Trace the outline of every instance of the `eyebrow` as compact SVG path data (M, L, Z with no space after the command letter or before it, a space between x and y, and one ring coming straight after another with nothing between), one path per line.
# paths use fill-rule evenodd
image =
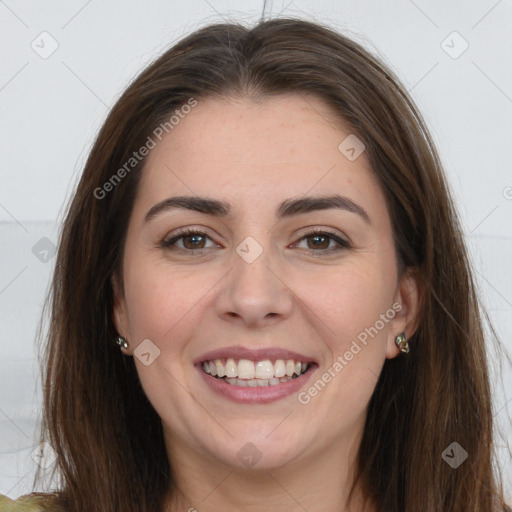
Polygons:
M286 200L281 203L276 211L276 218L281 219L320 210L333 209L341 209L359 215L367 224L372 225L369 215L364 208L347 197L335 194L327 196L308 196L300 198L291 198ZM231 208L229 203L219 200L207 197L189 196L177 196L170 197L154 205L147 213L144 219L145 224L155 217L162 213L172 209L185 209L199 212L217 217L226 217L230 214Z

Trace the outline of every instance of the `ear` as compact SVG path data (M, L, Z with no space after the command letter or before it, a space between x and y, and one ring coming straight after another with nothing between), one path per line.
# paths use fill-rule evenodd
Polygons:
M129 340L130 338L128 326L126 306L126 302L124 298L124 295L121 291L121 287L119 283L117 275L113 275L111 278L111 283L113 291L113 306L112 319L118 334ZM131 354L130 346L128 349L120 348L126 354Z
M397 312L390 322L386 352L386 358L391 359L400 354L400 349L396 346L395 341L396 336L404 332L408 341L416 331L422 292L420 276L415 268L410 267L405 270L400 278L394 299L393 309Z

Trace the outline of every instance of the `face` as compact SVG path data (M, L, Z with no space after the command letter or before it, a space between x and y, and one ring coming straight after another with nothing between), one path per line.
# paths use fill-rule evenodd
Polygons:
M144 392L162 419L170 458L205 461L242 469L254 464L267 469L308 461L328 452L339 454L353 450L362 432L367 406L386 358L393 358L400 353L393 340L401 331L411 336L411 321L417 301L415 282L406 275L399 280L391 224L384 197L363 153L355 159L344 139L351 134L320 99L290 94L258 102L248 99L204 99L150 151L130 219L124 254L124 295L117 286L114 319L118 332L127 338ZM167 201L176 195L196 200L192 203ZM201 203L199 197L221 202L219 207ZM315 198L336 196L337 202L315 202Z

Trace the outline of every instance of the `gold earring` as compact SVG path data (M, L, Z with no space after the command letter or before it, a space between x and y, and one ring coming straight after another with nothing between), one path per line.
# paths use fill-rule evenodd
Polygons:
M400 349L401 352L405 353L409 353L410 349L406 339L405 332L402 333L396 336L395 341L396 346Z
M118 336L115 341L117 345L121 348L127 349L129 345L127 341L124 337L120 336Z

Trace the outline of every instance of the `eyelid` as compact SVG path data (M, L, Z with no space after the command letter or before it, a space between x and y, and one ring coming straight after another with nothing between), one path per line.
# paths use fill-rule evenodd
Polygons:
M324 254L336 252L352 248L352 244L346 235L340 235L332 231L332 228L312 227L306 227L302 233L298 234L296 240L290 245L295 246L307 238L313 236L325 236L334 241L337 246L330 249L321 249L317 250L311 249L304 249L311 253L315 253ZM198 235L208 239L218 246L217 242L207 233L207 229L203 227L188 227L179 229L170 236L168 234L159 242L158 247L168 249L174 245L178 241L188 236ZM206 248L188 249L175 248L174 251L189 253L201 253L211 248L211 247Z
M334 230L334 228L317 226L311 226L302 229L297 236L302 238L305 236L317 234L324 234L334 237L332 238L337 238L341 239L348 244L351 244L350 238L342 232L338 230Z
M207 233L207 229L202 227L201 228L189 227L181 228L174 232L170 235L166 235L158 244L159 247L167 248L174 244L179 240L188 236L199 235L209 239L217 245L218 245L212 237ZM191 250L182 249L178 248L178 250L189 252L195 252ZM194 251L203 251L208 248L199 248Z
M332 231L330 228L310 227L311 228L306 228L307 230L301 233L297 241L292 244L295 245L301 242L305 239L309 237L316 236L326 236L336 243L338 246L330 249L323 249L316 251L312 249L306 249L310 252L324 254L336 252L340 250L352 248L352 244L350 240L344 235L340 235Z

